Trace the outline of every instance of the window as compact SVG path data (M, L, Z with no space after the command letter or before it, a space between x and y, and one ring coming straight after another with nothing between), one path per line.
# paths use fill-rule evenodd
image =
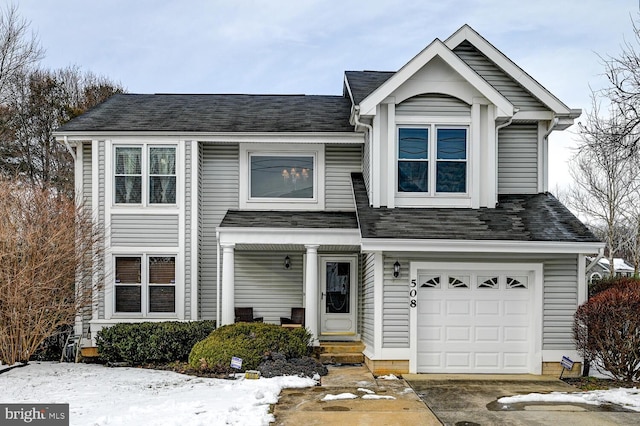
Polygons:
M115 258L115 313L136 313L144 315L158 313L175 313L175 283L175 257L169 256L119 256Z
M442 193L467 193L467 127L450 127L431 125L424 127L402 127L398 129L398 148L397 189L398 193L422 193L431 195ZM435 135L435 144L431 140L433 135ZM434 165L432 159L436 159Z
M114 200L116 204L176 204L176 146L144 146L115 146L115 163L114 167L115 183Z
M297 199L314 199L314 156L288 155L250 155L250 198L274 198Z

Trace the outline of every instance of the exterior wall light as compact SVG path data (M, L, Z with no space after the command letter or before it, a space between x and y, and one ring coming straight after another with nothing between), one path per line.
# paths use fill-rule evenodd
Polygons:
M396 279L398 277L400 273L400 269L401 265L398 261L396 261L393 266L393 275Z
M287 255L284 260L284 269L290 269L291 265L291 260L289 256Z

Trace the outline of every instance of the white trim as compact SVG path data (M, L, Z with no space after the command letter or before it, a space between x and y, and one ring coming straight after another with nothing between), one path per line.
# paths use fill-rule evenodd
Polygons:
M360 245L360 234L358 229L333 229L299 228L294 229L286 228L260 228L256 227L248 228L235 228L219 227L215 230L220 233L220 244L227 244L231 243L242 244L280 244L335 245Z
M389 103L387 105L387 158L390 159L397 159L397 148L398 144L397 140L398 130L396 123L395 104ZM395 208L395 196L397 189L397 160L391 164L388 160L386 163L387 167L386 190L386 204L388 208Z
M287 133L281 132L268 133L232 132L170 132L142 131L136 132L134 137L131 132L121 131L105 131L101 132L83 131L82 132L54 133L56 140L62 141L62 136L67 136L70 142L81 142L93 138L103 139L108 138L120 138L124 140L137 141L152 140L156 141L164 138L172 140L182 139L189 140L196 140L200 142L241 143L278 143L315 144L319 143L342 144L364 144L364 134L359 132L291 132Z
M373 120L372 126L373 130L371 145L373 155L370 159L371 163L369 168L371 176L370 183L370 192L372 196L370 203L374 208L379 208L381 205L381 193L382 189L381 180L382 176L381 169L382 162L381 157L381 114L377 113ZM376 112L381 111L381 105L376 105Z
M374 332L373 341L374 341L373 356L382 353L383 329L384 296L384 257L382 252L380 251L374 253L374 305Z
M472 124L467 129L467 177L467 193L471 198L471 208L476 209L480 208L480 194L481 178L480 176L481 164L480 160L481 156L481 122L480 105L474 102L471 106L471 120Z
M199 157L200 153L199 149L200 145L196 140L190 142L191 144L191 238L191 278L190 305L191 309L190 316L191 320L198 320L198 290L199 278L198 274L199 266L199 247L198 243L199 221L198 222L200 205L198 204L199 194L198 190L199 186Z
M512 117L515 111L514 106L492 86L482 78L443 43L436 39L413 58L391 77L364 99L360 103L361 115L376 115L379 111L376 107L411 77L437 56L457 72L470 84L491 102L497 106L500 112L499 117Z
M586 255L582 254L578 256L578 295L577 305L579 306L588 300L588 287L586 277Z
M295 145L242 143L239 148L239 209L260 210L324 210L325 204L325 144L307 144L303 146ZM314 168L313 175L314 183L312 199L274 198L251 198L249 189L250 185L250 159L252 155L310 156L314 158Z
M551 109L558 114L571 114L571 110L564 104L529 75L481 36L474 30L469 25L465 24L446 40L444 43L449 49L453 49L466 39L468 41L495 64Z
M529 263L455 262L412 262L409 267L410 271L409 282L418 278L418 270L459 271L494 271L502 273L506 271L525 272L532 274L529 289L532 302L531 313L531 325L528 338L530 347L529 351L528 368L530 374L541 374L542 365L542 342L543 320L542 316L543 306L544 268L542 263ZM417 356L418 350L417 346L418 334L418 307L410 309L409 315L409 338L409 373L417 373Z
M416 239L368 239L362 239L361 248L362 252L393 251L438 252L481 252L486 253L490 252L497 253L567 253L571 254L580 253L594 253L604 246L604 243L596 242L570 242L516 241L493 240L489 241L477 240L442 240L426 239L422 240Z

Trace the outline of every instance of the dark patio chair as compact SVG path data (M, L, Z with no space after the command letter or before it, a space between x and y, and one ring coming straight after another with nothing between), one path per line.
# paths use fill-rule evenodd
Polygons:
M281 325L290 324L300 324L303 328L305 325L305 308L301 308L291 308L291 317L289 318L284 317L280 317Z
M235 322L263 322L263 317L254 317L253 311L253 307L235 307Z

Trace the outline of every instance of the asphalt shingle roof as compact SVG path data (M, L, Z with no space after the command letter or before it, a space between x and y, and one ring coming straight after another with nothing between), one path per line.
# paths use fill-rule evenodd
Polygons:
M391 77L395 74L395 72L373 71L346 71L345 75L352 93L354 104L358 104Z
M358 224L355 212L346 212L306 211L258 211L228 210L219 227L237 227L241 228L248 227L289 228L309 228L358 229Z
M371 208L369 203L362 173L352 173L352 179L359 222L362 238L480 240L578 242L599 242L592 232L552 195L547 193L518 195L499 195L497 208L464 209L454 208Z
M354 128L349 123L351 103L349 99L341 96L290 95L202 94L116 94L101 104L59 128L57 133L89 131L163 131L190 132L353 132Z

